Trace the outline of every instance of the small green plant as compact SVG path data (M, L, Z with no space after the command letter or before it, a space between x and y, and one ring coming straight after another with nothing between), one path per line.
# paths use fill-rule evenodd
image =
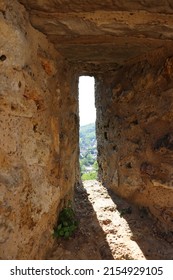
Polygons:
M68 239L70 237L71 237L78 227L78 223L76 217L75 218L75 213L73 209L70 201L69 200L68 206L62 209L59 215L58 223L56 227L54 229L54 237L60 237Z

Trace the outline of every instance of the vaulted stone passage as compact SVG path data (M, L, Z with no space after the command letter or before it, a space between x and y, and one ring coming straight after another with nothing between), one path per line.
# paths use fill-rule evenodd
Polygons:
M172 230L173 210L172 206L173 198L172 152L173 148L172 100L173 82L173 43L172 39L173 5L168 1L150 1L134 0L92 1L66 0L62 1L38 0L6 0L0 2L0 161L0 185L1 189L0 202L0 259L42 259L53 242L51 232L57 219L60 210L68 199L72 199L74 187L80 182L79 173L79 123L78 100L78 75L95 75L96 85L97 129L99 172L100 179L109 188L133 202L148 208L161 224L164 230Z

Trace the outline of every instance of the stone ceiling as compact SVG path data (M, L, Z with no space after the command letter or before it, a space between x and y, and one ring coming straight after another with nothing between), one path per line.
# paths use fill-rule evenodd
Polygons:
M50 41L54 43L59 52L70 61L82 63L93 63L98 64L103 63L112 63L120 65L131 59L151 50L172 44L173 36L173 0L93 0L19 0L29 10L31 22L33 26L47 35Z

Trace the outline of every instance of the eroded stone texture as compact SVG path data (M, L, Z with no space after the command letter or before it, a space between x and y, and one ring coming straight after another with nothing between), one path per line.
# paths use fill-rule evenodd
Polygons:
M57 8L59 12L65 13L70 11L74 11L78 12L82 11L91 12L97 10L116 11L120 11L137 10L139 9L148 11L153 12L173 13L173 5L170 0L160 0L159 2L156 0L146 1L148 0L120 0L122 1L116 0L105 0L101 2L100 0L94 0L96 1L88 0L84 1L78 0L71 0L73 1L67 0L31 0L20 0L20 2L27 4L29 4L32 9L36 9L38 10L45 11L49 10L52 12L57 12Z
M68 65L64 63L62 58L47 40L44 35L33 29L29 23L28 17L23 6L16 1L8 0L0 2L0 103L0 215L0 259L38 259L43 258L47 250L53 242L52 231L57 218L59 209L67 199L71 197L73 188L75 183L76 171L73 167L78 157L77 143L78 139L76 128L78 123L77 112L77 96L75 92L76 83L73 83L73 92L70 85L73 74L70 70Z
M99 64L114 63L121 65L128 60L141 55L148 51L164 46L165 42L169 43L173 38L172 25L173 27L173 4L167 0L158 1L128 0L113 0L95 1L89 0L85 1L75 0L66 0L62 1L56 0L20 0L26 7L29 11L31 23L36 28L47 35L49 39L61 53L65 57L70 61L79 63L84 62L85 65L90 63Z
M173 112L173 54L172 49L160 49L143 57L139 60L128 64L118 71L105 74L97 80L97 110L98 116L97 125L99 162L100 168L100 176L105 185L111 188L122 196L142 205L148 207L166 229L173 230L173 209L172 205L173 197L173 175L172 171L173 141L173 126L172 122Z

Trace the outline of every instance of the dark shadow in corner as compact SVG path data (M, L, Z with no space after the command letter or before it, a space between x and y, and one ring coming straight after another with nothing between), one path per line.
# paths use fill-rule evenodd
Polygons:
M56 239L53 249L46 259L67 260L113 260L112 254L108 244L106 240L106 236L101 227L99 223L95 212L91 203L88 198L88 194L83 186L78 185L75 189L75 198L74 196L75 204L75 210L76 216L79 222L79 227L74 236L67 239L59 239L61 238Z
M157 221L153 218L148 209L143 207L139 207L133 204L128 202L115 194L112 190L106 188L112 200L116 205L121 217L125 219L128 224L130 228L132 233L132 237L131 239L135 241L138 245L147 260L168 260L173 259L173 246L170 244L173 244L173 232L165 233L160 231L157 225Z

